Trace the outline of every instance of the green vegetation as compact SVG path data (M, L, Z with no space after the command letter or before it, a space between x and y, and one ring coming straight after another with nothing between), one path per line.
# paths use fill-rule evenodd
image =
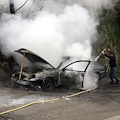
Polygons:
M112 52L113 50L116 56L117 62L117 73L120 73L120 0L115 4L115 5L113 9L105 9L104 8L103 13L100 17L100 25L98 27L98 41L93 45L93 49L97 52L97 54L103 49L107 47L108 48L112 49ZM100 60L100 61L104 62L108 67L108 62L106 57L105 59L105 56L103 60L103 56Z

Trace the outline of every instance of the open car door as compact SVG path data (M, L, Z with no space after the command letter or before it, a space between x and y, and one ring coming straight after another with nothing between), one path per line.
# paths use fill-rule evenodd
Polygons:
M91 61L89 60L77 60L79 61L75 61L62 68L62 70L69 71L83 72L86 72L88 67L89 66Z
M81 85L83 86L84 77L88 67L89 67L91 61L89 60L77 60L79 61L75 61L70 63L66 66L62 68L64 76L68 77L68 81L66 78L65 81L62 82L67 82L71 83L76 82L76 81L78 78L80 82L81 80Z

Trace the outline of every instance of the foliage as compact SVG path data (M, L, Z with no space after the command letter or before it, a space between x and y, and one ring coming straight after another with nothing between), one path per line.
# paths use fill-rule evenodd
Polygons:
M97 43L95 43L96 48L94 47L95 50L101 49L101 50L98 50L101 51L102 49L106 48L108 48L112 49L112 52L113 50L115 54L117 59L117 73L120 73L120 0L115 4L115 5L114 9L105 9L104 8L103 13L100 17L100 25L98 27L98 33L99 35ZM108 67L108 62L106 58L104 59L103 60L103 56L100 60L103 62L105 62L105 63ZM98 45L100 46L102 47L98 47Z

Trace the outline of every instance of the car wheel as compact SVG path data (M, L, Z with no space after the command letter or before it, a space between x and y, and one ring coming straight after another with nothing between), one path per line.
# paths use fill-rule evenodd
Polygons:
M41 87L42 91L53 91L54 89L54 83L52 78L44 78L42 82L42 83Z

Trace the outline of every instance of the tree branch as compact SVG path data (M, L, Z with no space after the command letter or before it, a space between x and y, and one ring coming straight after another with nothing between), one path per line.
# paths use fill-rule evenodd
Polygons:
M31 14L43 9L45 7L43 6L33 11L29 12L26 16L27 17Z

